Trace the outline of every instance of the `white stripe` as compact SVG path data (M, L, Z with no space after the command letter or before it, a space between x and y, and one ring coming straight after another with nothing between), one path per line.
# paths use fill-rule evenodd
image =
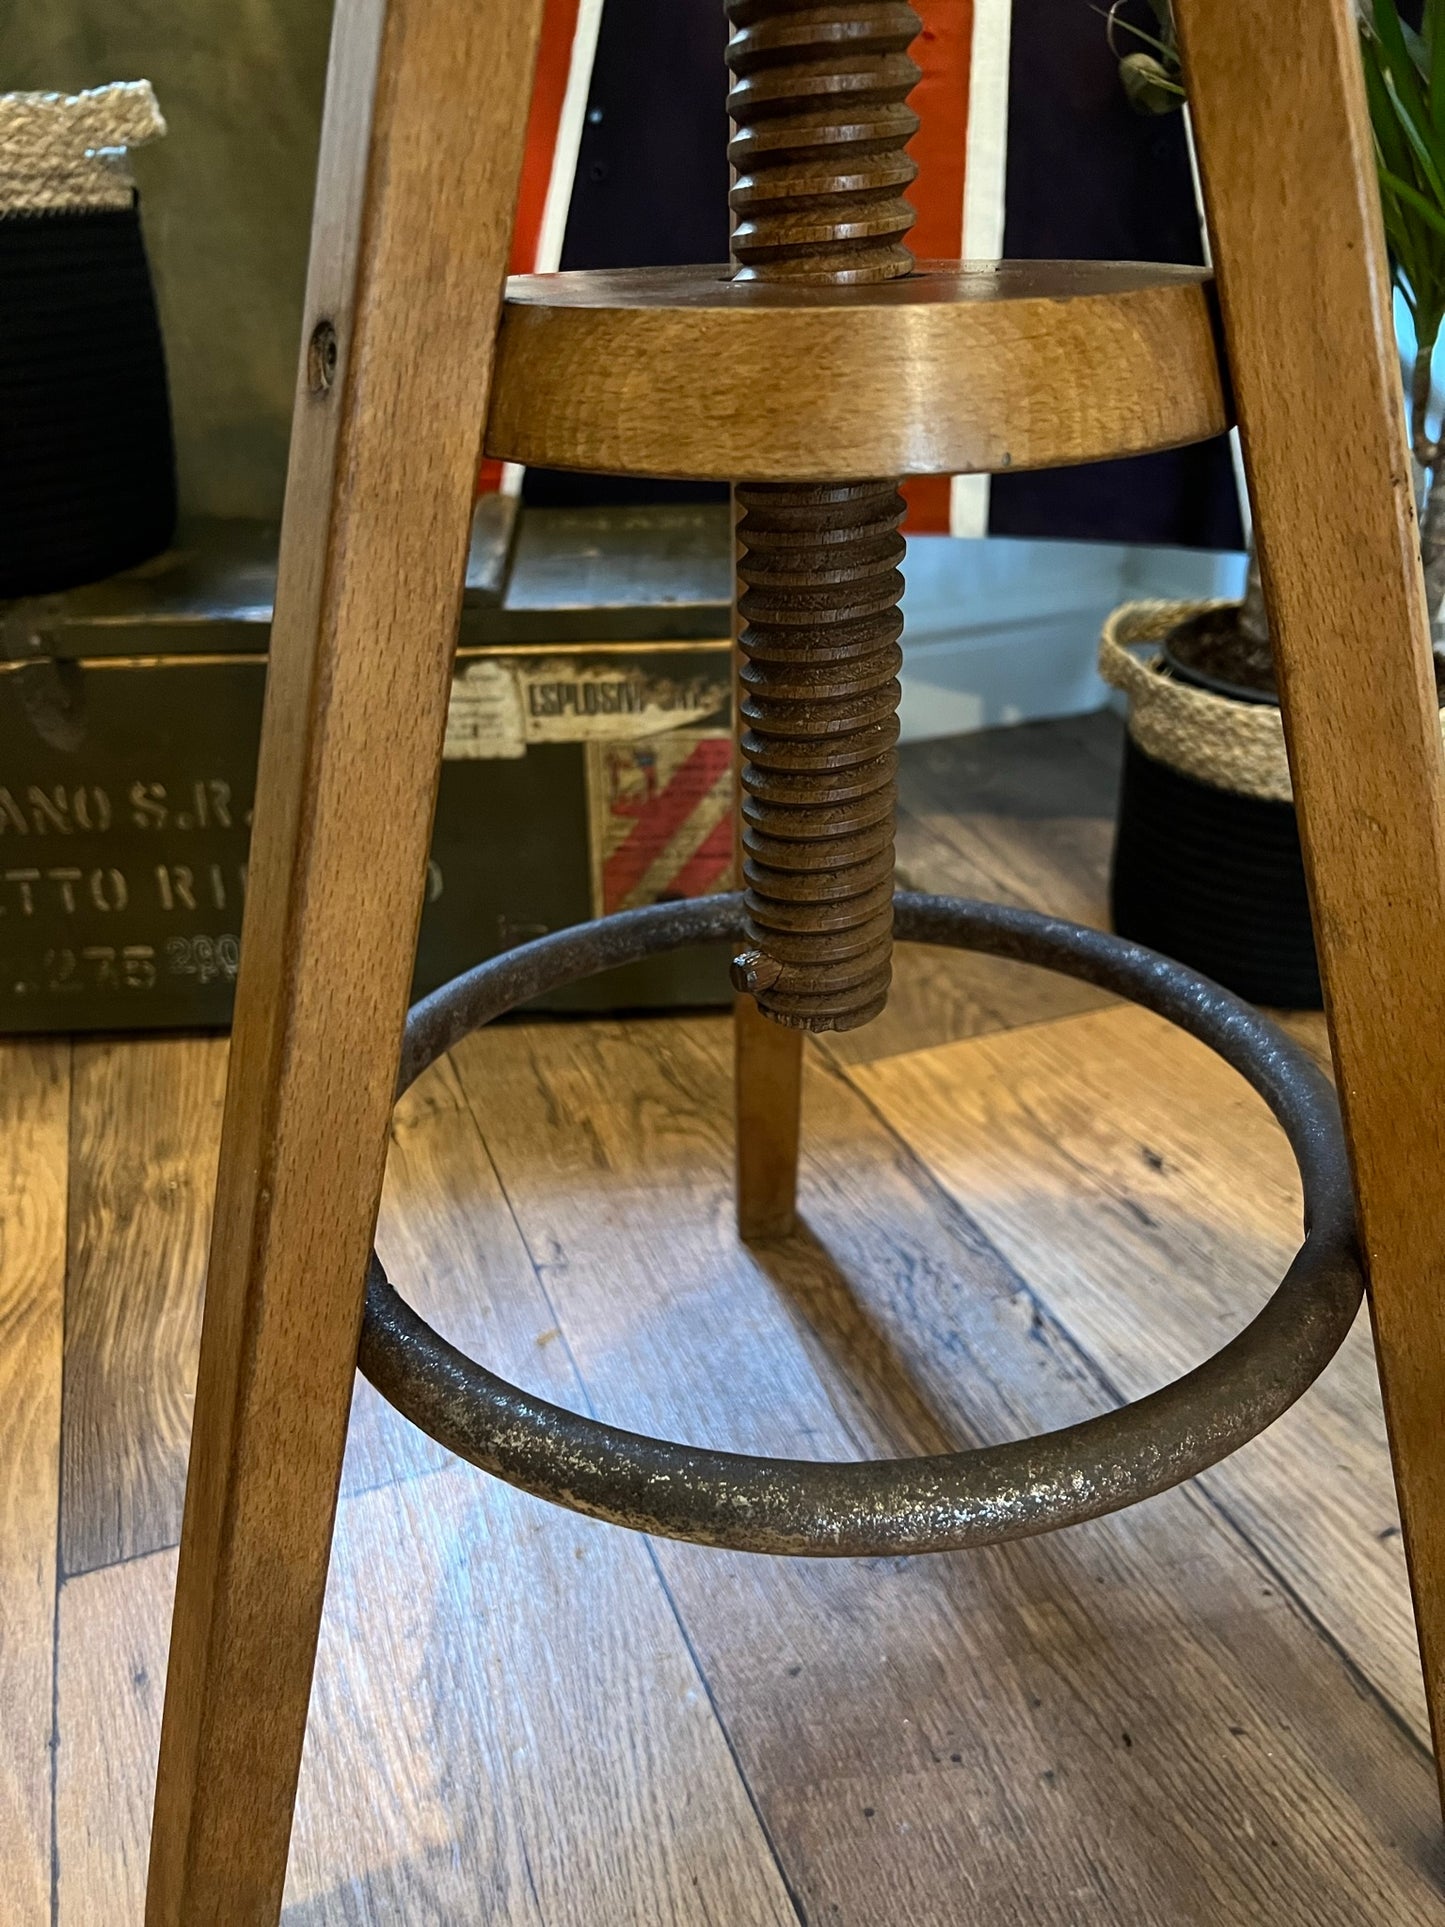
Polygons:
M1202 181L1190 111L1187 102L1180 110L1184 128L1189 165L1202 250L1203 264L1212 270L1213 265L1211 243L1205 213Z
M1213 264L1211 243L1206 216L1202 181L1189 107L1187 103L1181 108L1204 265L1212 270ZM1252 536L1252 511L1244 465L1239 431L1237 427L1229 431L1229 444L1238 504L1246 547Z
M550 177L538 238L534 272L553 273L559 268L573 190L602 14L603 0L579 0L568 78L561 109Z
M665 889L670 887L721 821L730 815L734 806L734 774L730 762L728 766L694 805L692 811L666 844L654 857L642 877L614 908L618 910L632 909L655 902Z
M976 0L970 71L970 105L966 152L963 239L964 258L997 260L1003 248L1012 0Z
M981 538L988 533L991 477L987 474L954 475L950 480L949 533L954 537Z
M1003 252L1012 0L975 0L969 87L969 119L966 148L962 254L966 260L996 260ZM983 536L988 528L989 476L954 476L950 496L950 530L956 536Z

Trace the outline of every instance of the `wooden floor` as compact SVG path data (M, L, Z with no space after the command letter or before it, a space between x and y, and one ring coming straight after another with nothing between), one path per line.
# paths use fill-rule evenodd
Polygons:
M1416 1923L1445 1919L1442 1839L1376 1383L1363 1323L1318 1388L1269 1434L1191 1486L1100 1524L981 1555L860 1563L770 1562L643 1540L548 1508L441 1458L359 1387L288 1886L288 1927L400 1922L552 1927L732 1927L805 1921L816 1927ZM478 1036L426 1078L398 1112L381 1240L394 1275L443 1330L524 1385L622 1424L742 1450L829 1457L938 1450L1050 1428L1155 1386L1219 1346L1261 1301L1297 1238L1298 1196L1282 1137L1233 1074L1156 1020L1065 982L981 960L908 952L886 1018L809 1056L804 1227L788 1244L745 1252L731 1235L728 1024L720 1016L517 1024ZM0 1918L81 1927L138 1924L224 1063L218 1039L0 1043ZM1119 742L1105 716L907 751L900 858L905 880L1100 919Z

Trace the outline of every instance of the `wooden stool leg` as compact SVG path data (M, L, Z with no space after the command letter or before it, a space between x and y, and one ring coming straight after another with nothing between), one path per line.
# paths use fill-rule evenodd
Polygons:
M1360 71L1353 0L1177 0L1230 353L1253 495L1336 1063L1354 1165L1377 1347L1438 1757L1445 1752L1445 1184L1445 777L1370 131Z
M534 66L541 0L341 0L331 53L306 308L306 337L293 436L245 924L160 1760L147 1907L149 1927L271 1927L279 1913L358 1338L366 1257L373 1233L419 911L465 561L469 517Z
M778 1026L760 1012L751 996L742 995L736 1001L734 1016L736 1162L736 1199L739 1236L745 1241L788 1236L794 1227L799 1153L803 1033Z

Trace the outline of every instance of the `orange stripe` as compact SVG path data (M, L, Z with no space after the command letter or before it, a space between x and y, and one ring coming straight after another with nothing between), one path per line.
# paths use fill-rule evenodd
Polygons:
M518 274L535 269L537 246L554 163L555 150L564 99L570 73L580 0L546 0L536 77L529 118L527 141L513 235L511 270Z
M918 216L908 242L919 259L955 259L962 251L965 163L974 0L912 0L924 24L912 51L924 74L909 100L922 123L909 149L920 171L910 195ZM950 481L945 475L909 479L903 491L910 508L904 526L908 534L948 532L950 512Z
M902 486L902 493L908 506L903 525L904 532L909 536L931 533L949 533L951 506L951 478L945 474L910 477Z
M637 806L619 805L614 814L635 816L634 827L603 864L603 893L606 906L618 905L641 880L651 864L692 814L707 791L732 759L730 738L706 738L696 744L659 792Z
M570 71L580 0L546 0L536 76L530 110L524 159L514 224L510 266L512 273L527 273L535 267L537 248L553 166L562 108ZM478 478L478 493L493 492L501 485L501 464L489 459L482 462Z
M962 248L964 181L974 0L912 0L924 24L912 51L923 75L908 101L922 122L909 150L920 171L909 196L919 216L908 241L918 258L956 259Z

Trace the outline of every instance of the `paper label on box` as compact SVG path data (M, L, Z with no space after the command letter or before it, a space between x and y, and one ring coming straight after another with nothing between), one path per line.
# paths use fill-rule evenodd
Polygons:
M494 759L518 759L526 754L521 683L515 666L507 661L483 658L466 662L453 678L443 751L445 760Z
M586 751L593 913L599 916L649 903L704 895L731 888L734 869L732 738L726 730L678 729L645 740L589 745Z
M465 663L454 678L444 752L448 759L521 757L530 744L627 742L697 724L726 708L730 693L728 671L680 676L652 673L633 658L606 660L550 656L518 660L482 657Z

